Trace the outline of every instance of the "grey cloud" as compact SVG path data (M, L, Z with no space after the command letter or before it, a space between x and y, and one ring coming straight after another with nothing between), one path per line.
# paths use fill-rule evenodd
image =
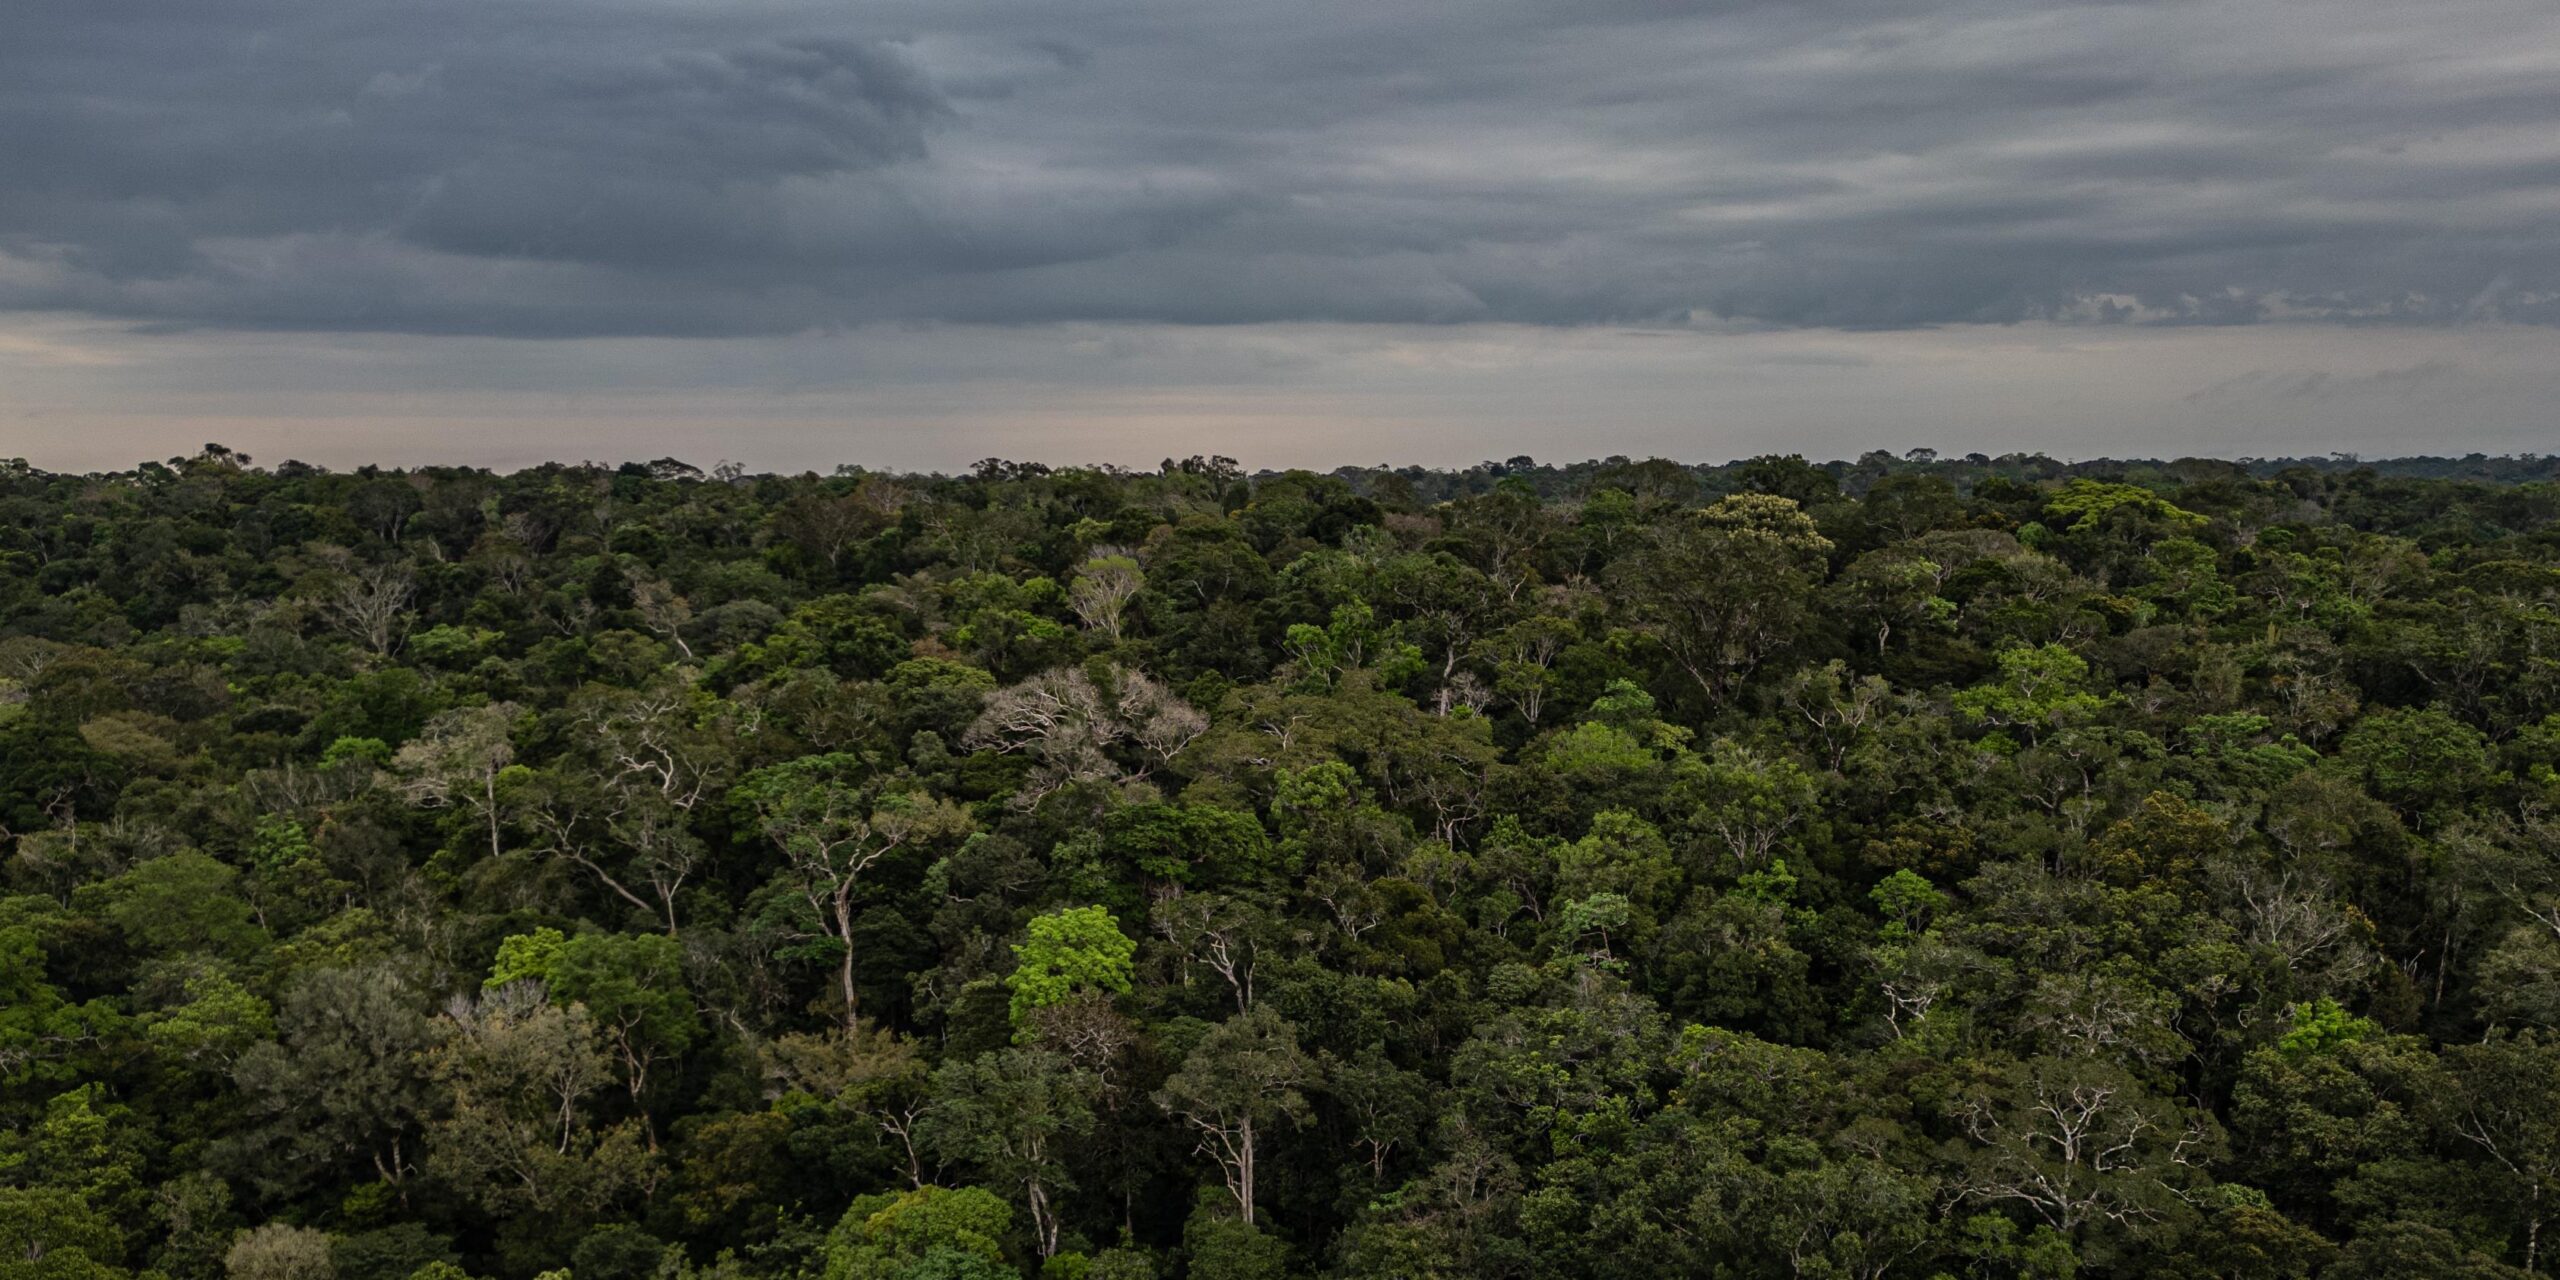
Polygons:
M2319 402L2382 396L2407 400L2445 392L2468 376L2465 367L2457 361L2438 358L2365 372L2341 374L2327 369L2289 372L2257 370L2214 383L2181 397L2187 404L2223 401L2278 399Z
M2560 13L2535 0L2255 0L2251 3L1817 0L1248 4L1238 0L901 0L700 5L676 0L338 0L23 0L0 49L0 309L82 311L156 325L546 335L790 333L889 321L1369 322L1892 327L2035 320L2144 324L2560 322Z

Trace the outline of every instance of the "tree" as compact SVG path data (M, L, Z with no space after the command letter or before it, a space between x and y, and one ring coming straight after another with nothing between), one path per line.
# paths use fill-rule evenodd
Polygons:
M2444 1128L2480 1153L2499 1176L2520 1226L2523 1270L2538 1275L2542 1231L2560 1194L2560 1040L2543 1031L2494 1036L2476 1044L2452 1046L2443 1054L2449 1089L2431 1099Z
M1332 692L1351 671L1370 670L1379 686L1394 687L1425 670L1420 648L1396 638L1396 629L1380 624L1373 609L1361 600L1335 605L1325 626L1302 623L1288 627L1282 645L1290 657L1289 670L1298 677L1298 687L1305 692Z
M1327 1094L1348 1118L1354 1139L1375 1183L1386 1186L1387 1168L1397 1149L1417 1141L1431 1115L1432 1096L1428 1081L1419 1073L1400 1068L1387 1058L1382 1043L1373 1042L1349 1060L1327 1059L1322 1073Z
M1394 557L1382 565L1374 591L1420 654L1425 648L1436 662L1439 687L1435 710L1448 715L1461 660L1498 613L1505 593L1493 579L1448 553Z
M1765 753L1729 739L1718 739L1702 759L1683 762L1677 793L1696 808L1690 821L1702 828L1731 855L1737 870L1747 872L1762 870L1776 857L1781 841L1812 812L1822 793L1820 779L1784 755Z
M148 1225L149 1200L141 1178L145 1157L132 1108L109 1100L104 1084L89 1082L48 1098L35 1122L0 1133L0 1178L68 1192L101 1216L104 1222L127 1233Z
M1880 676L1851 677L1846 664L1836 659L1822 666L1805 668L1786 679L1779 690L1780 704L1803 722L1821 746L1825 762L1835 772L1844 770L1851 748L1887 714L1893 692L1891 684Z
M2018 1206L2034 1220L2072 1239L2101 1228L2138 1232L2186 1213L2180 1191L2198 1181L2220 1138L2211 1119L2155 1098L2126 1072L2097 1059L2036 1058L2000 1067L1956 1098L1951 1116L1975 1145L1964 1172L1964 1197L1974 1201Z
M882 476L863 476L846 492L810 488L791 497L772 516L775 528L810 560L824 562L829 583L839 576L845 555L857 543L871 537L897 518L909 500L905 489Z
M1070 605L1087 629L1101 632L1112 644L1122 640L1125 610L1145 586L1145 576L1136 559L1123 549L1115 547L1096 547L1078 570L1069 592Z
M1065 1222L1055 1198L1075 1187L1065 1159L1068 1145L1094 1130L1093 1108L1100 1082L1058 1053L1036 1048L1015 1048L946 1063L934 1076L935 1107L923 1118L922 1139L945 1159L977 1166L993 1183L1020 1188L1031 1220L1035 1244L1042 1258L1058 1254Z
M1539 722L1556 681L1552 670L1563 650L1577 638L1578 630L1570 619L1539 613L1511 624L1474 644L1475 658L1491 670L1494 691L1517 709L1525 721L1534 726Z
M2065 484L2045 505L2050 522L2076 529L2096 527L2112 519L2135 515L2160 527L2181 530L2199 529L2209 522L2203 517L2178 507L2155 492L2133 485L2076 477Z
M1956 606L1936 594L1945 572L1938 564L1917 553L1896 547L1864 554L1849 564L1828 590L1843 612L1873 628L1875 653L1883 655L1897 625L1950 627Z
M589 1097L612 1082L614 1073L593 1019L582 1006L549 1004L532 983L516 983L472 997L456 997L437 1023L441 1041L428 1057L429 1075L448 1091L451 1109L429 1128L426 1167L489 1213L572 1221L600 1213L623 1194L640 1186L649 1161L637 1121L599 1130L589 1109Z
M237 870L200 851L189 848L150 860L105 883L86 886L76 896L97 905L137 949L151 953L196 952L232 959L246 958L264 944L264 933L255 925L252 909L233 892L240 878Z
M336 1270L331 1260L330 1237L324 1232L282 1223L270 1223L239 1235L223 1259L229 1280L335 1280Z
M1001 1199L980 1188L924 1186L902 1194L875 1194L856 1198L826 1239L824 1280L1012 1280L1018 1274L1004 1265L1001 1240L1011 1227L1011 1212Z
M963 740L970 746L1026 755L1034 761L1034 773L1017 803L1029 804L1072 782L1142 780L1180 754L1209 727L1206 718L1148 676L1133 670L1102 665L1098 672L1078 667L1054 670L993 694Z
M515 798L519 821L542 841L542 850L582 869L619 899L662 920L670 937L679 934L678 896L704 862L705 845L689 826L688 810L668 801L651 788L608 783L600 788L584 773L552 770L524 779Z
M313 1182L341 1176L351 1162L396 1188L414 1171L417 1125L432 1104L421 1057L436 1041L413 986L388 968L314 969L298 976L286 989L274 1015L280 1040L250 1047L231 1070L249 1114L262 1122L222 1146L251 1182L277 1198L287 1197Z
M693 998L683 981L681 949L672 937L588 933L567 939L548 929L507 939L487 987L494 989L529 980L544 984L555 999L582 1007L620 1063L627 1094L643 1120L651 1150L657 1149L656 1130L645 1101L653 1066L681 1054L701 1032Z
M1095 906L1061 909L1036 917L1028 924L1024 941L1013 948L1018 965L1005 982L1011 993L1010 1014L1019 1034L1033 1011L1057 1004L1085 990L1126 994L1131 988L1135 942L1120 931L1116 919L1105 909Z
M2362 770L2375 795L2420 818L2430 811L2458 805L2496 781L2486 741L2478 731L2436 708L2407 711L2383 709L2367 716L2346 734L2339 747L2341 756Z
M131 1274L115 1264L125 1252L124 1233L77 1192L61 1188L0 1186L0 1264L14 1280L121 1280Z
M1203 1203L1186 1222L1183 1239L1188 1264L1184 1275L1202 1280L1284 1280L1288 1249L1285 1242L1259 1229L1254 1223L1219 1211L1212 1205Z
M881 1137L896 1140L908 1182L919 1189L927 1184L919 1141L919 1122L931 1111L930 1070L912 1041L866 1025L849 1032L787 1033L761 1046L758 1054L771 1094L787 1098L794 1094L827 1103L847 1114L869 1122Z
M1556 850L1556 893L1568 899L1587 899L1599 893L1617 894L1650 921L1669 913L1681 875L1658 828L1626 811L1610 810L1598 814L1584 838Z
M1254 1003L1254 977L1260 946L1258 935L1264 923L1260 912L1233 896L1215 892L1189 892L1171 886L1158 892L1150 909L1150 922L1155 932L1171 946L1179 962L1184 985L1190 985L1193 965L1210 970L1228 985L1240 1012Z
M390 765L409 801L427 809L461 805L479 814L486 826L491 857L501 855L501 806L498 781L516 758L511 732L523 708L502 702L441 713L429 721L419 738L402 747Z
M366 565L342 564L320 598L321 609L335 626L382 658L387 658L407 635L413 616L411 606L416 593L415 573L404 563Z
M1295 1027L1267 1006L1256 1006L1211 1029L1154 1096L1159 1107L1192 1128L1200 1136L1197 1151L1216 1162L1242 1223L1254 1224L1258 1150L1261 1139L1275 1124L1303 1122L1311 1112L1299 1088L1315 1078L1315 1066L1299 1046Z
M832 754L806 757L749 773L732 792L732 802L747 808L760 830L782 850L803 897L817 916L821 931L841 948L838 979L843 1005L843 1024L849 1032L860 1025L855 975L855 894L869 873L895 852L966 833L972 825L966 814L950 801L924 793L902 778L881 776L856 755Z
M1689 518L1659 530L1651 543L1618 563L1612 583L1623 595L1633 617L1711 702L1720 701L1760 662L1795 636L1830 544L1791 499L1764 493L1729 497Z
M2059 643L2032 647L2020 646L2004 650L1998 656L1998 679L1957 693L1952 701L1957 710L1981 722L1994 726L2022 728L2032 743L2044 733L2090 722L2114 699L2089 690L2090 671L2086 660Z
M2397 1221L2379 1224L2344 1247L2336 1265L2323 1272L2323 1280L2392 1280L2414 1276L2440 1277L2444 1280L2513 1280L2533 1273L2511 1270L2466 1244L2450 1231L2420 1222Z
M691 661L696 657L683 632L694 617L689 602L663 579L643 573L631 579L631 592L634 608L650 631L664 637L677 648L685 660Z

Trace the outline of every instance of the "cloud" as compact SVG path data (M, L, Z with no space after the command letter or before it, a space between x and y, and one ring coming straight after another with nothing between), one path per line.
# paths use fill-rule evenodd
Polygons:
M840 463L953 470L988 456L1151 465L1161 457L1223 452L1255 466L1334 467L1349 461L1461 465L1485 458L1631 455L1715 461L1776 451L1837 458L1926 444L1951 454L2045 450L2058 456L2256 456L2547 451L2560 377L2560 329L2504 324L2421 330L2365 326L1956 326L1847 333L1770 329L1748 332L1530 325L892 325L751 340L560 339L348 333L282 335L209 329L145 337L116 322L63 316L0 317L0 453L59 470L122 467L220 441L271 462L524 465L547 459L736 458L758 468L828 470ZM2427 389L2352 393L2348 378L2458 364ZM2246 377L2258 392L2200 400L2191 391ZM2283 395L2323 370L2329 395Z
M1951 324L2560 323L2560 14L2538 0L2280 0L2221 6L2203 0L1655 3L1250 4L1237 0L889 0L858 6L809 1L209 0L154 6L23 0L0 47L0 309L88 313L159 326L551 337L821 333L881 322L1357 323L1902 328Z
M2432 357L2409 365L2343 375L2330 370L2284 371L2257 370L2221 380L2183 396L2181 401L2191 404L2273 398L2298 401L2329 402L2350 399L2388 399L2405 401L2442 394L2452 389L2467 376L2463 364L2450 359Z

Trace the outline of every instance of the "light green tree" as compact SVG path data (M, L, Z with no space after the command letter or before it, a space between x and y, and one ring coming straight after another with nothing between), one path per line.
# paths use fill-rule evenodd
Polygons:
M1029 1014L1090 989L1124 995L1131 989L1136 943L1122 932L1111 912L1099 906L1060 909L1034 918L1027 926L1025 940L1013 948L1018 964L1006 981L1011 994L1010 1013L1019 1036Z
M1954 708L1978 722L1995 726L2021 728L2032 742L2043 732L2088 723L2115 699L2090 690L2088 662L2062 644L2011 647L1997 655L1998 675L1991 681L1954 694Z
M902 1194L875 1194L856 1198L826 1240L824 1280L1017 1280L1018 1274L1005 1265L1001 1240L1011 1227L1012 1211L998 1196L977 1187L949 1188L927 1185Z
M0 1187L0 1272L15 1280L121 1280L131 1274L115 1264L125 1251L124 1237L111 1220L75 1191L58 1187Z

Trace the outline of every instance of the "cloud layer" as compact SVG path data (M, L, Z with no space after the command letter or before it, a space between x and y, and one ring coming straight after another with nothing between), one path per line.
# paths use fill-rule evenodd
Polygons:
M1955 323L2560 322L2560 12L2543 0L2122 0L2112 3L1651 0L1241 3L1228 0L897 0L859 5L783 0L188 0L20 0L0 48L0 310L80 312L161 326L552 337L781 334L892 322L1360 323L1889 328Z

